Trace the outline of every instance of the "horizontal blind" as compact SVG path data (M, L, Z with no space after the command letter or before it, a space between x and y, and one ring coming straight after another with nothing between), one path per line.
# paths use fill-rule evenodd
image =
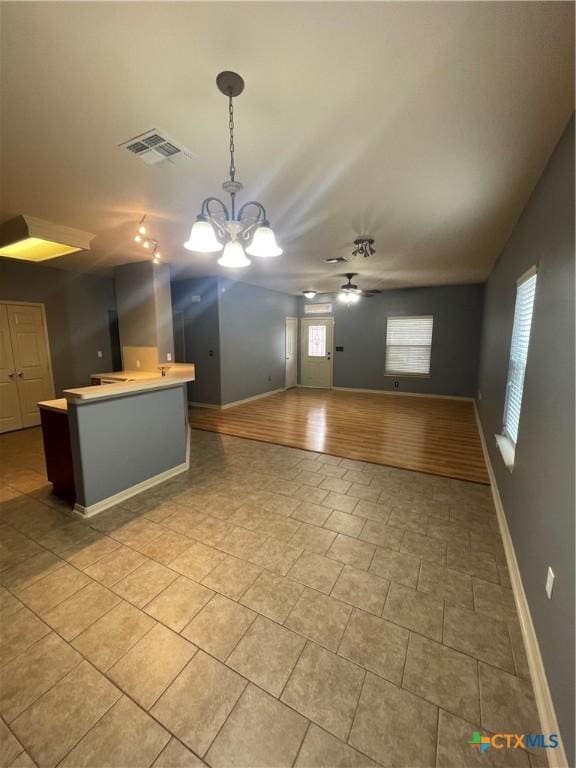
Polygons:
M514 444L517 442L524 383L529 343L537 278L537 274L533 274L527 279L518 285L516 298L511 345L504 412L504 431Z
M433 326L433 316L413 316L411 317L388 317L387 324L386 347L386 372L425 375L430 373L431 349Z

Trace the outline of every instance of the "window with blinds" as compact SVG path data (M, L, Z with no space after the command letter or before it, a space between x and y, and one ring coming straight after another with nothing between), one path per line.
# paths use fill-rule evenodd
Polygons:
M429 375L430 371L433 322L433 316L419 316L401 317L397 316L387 318L386 347L386 363L385 370L387 374L422 375Z
M529 344L537 279L536 269L534 267L518 281L517 288L511 344L504 411L503 428L504 433L515 445L517 441L522 401L525 374Z

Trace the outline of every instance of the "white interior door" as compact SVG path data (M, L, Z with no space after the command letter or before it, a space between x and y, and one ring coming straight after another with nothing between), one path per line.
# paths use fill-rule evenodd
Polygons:
M10 336L7 308L6 304L0 304L0 433L23 428L16 379L16 372Z
M296 318L288 317L286 321L285 348L286 366L285 384L286 388L292 388L297 386L297 335L298 331Z
M301 320L301 345L302 349L301 366L301 386L321 388L332 388L333 329L334 318L306 318Z
M15 374L22 424L23 428L40 424L40 415L37 402L49 399L54 396L51 374L44 317L41 307L36 305L5 304L7 312Z

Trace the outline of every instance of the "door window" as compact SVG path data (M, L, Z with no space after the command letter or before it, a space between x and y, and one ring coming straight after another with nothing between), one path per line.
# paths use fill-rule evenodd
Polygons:
M326 357L326 325L308 325L308 357Z

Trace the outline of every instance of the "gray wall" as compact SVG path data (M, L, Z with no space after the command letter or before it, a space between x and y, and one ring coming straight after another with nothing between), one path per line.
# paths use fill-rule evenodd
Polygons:
M45 305L56 395L66 388L89 385L91 373L110 371L112 364L108 318L108 310L116 307L114 284L112 278L73 273L52 267L0 259L0 300L39 302ZM98 358L98 349L103 352L103 358Z
M334 386L381 390L388 390L473 397L476 393L484 285L454 286L389 290L370 298L365 298L355 305L348 308L337 301L333 301L335 324L335 346L343 346L344 350L334 352ZM391 376L384 375L385 366L386 319L388 315L433 315L434 319L430 378ZM394 381L399 381L399 388L394 388Z
M188 385L188 394L190 402L199 402L213 404L221 404L221 382L218 289L217 277L208 278L177 280L172 282L172 299L174 312L183 312L184 328L184 341L185 353L183 362L193 362L196 366L196 381Z
M115 284L121 346L157 346L156 311L152 281L152 271L151 266L147 261L120 266L115 269Z
M572 118L487 284L479 386L482 396L479 406L481 419L544 662L570 765L574 765L574 537L574 420L574 249L574 122ZM538 264L538 278L517 448L513 473L507 470L495 445L494 434L501 431L517 278L534 264ZM552 599L548 601L545 591L546 572L550 564L556 576Z
M153 273L154 296L156 320L157 340L160 361L167 361L169 356L174 360L174 336L172 314L171 287L170 276L170 267L166 264L161 264L157 265L152 265Z
M149 392L144 391L130 396L103 400L80 405L69 404L70 437L73 455L76 500L80 505L89 506L109 497L185 462L188 430L184 386L180 385Z
M221 397L224 404L285 387L285 317L298 315L299 301L297 297L247 284L219 278L219 309L221 372Z
M168 265L155 265L151 262L138 262L120 266L115 269L115 283L121 346L143 346L158 347L159 361L166 361L168 353L173 355L174 349L170 287L170 269Z

